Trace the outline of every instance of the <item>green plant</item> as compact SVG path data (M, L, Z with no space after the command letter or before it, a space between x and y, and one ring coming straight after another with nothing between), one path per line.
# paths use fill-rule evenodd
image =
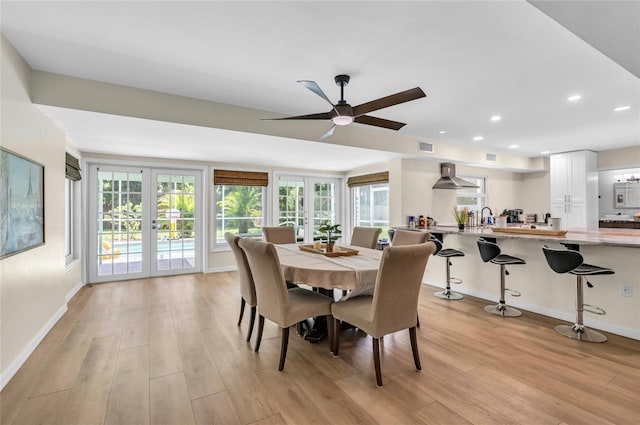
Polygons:
M465 224L467 220L469 212L467 208L466 207L459 211L458 212L457 208L453 208L453 213L455 220L457 224Z
M326 240L328 245L333 245L335 241L340 237L341 233L340 224L331 224L329 220L326 220L321 223L318 230L324 236L326 236Z

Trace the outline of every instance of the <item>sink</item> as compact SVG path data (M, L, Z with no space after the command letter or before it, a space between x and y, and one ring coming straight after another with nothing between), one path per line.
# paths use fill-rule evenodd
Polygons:
M605 220L628 220L632 218L630 215L605 215Z

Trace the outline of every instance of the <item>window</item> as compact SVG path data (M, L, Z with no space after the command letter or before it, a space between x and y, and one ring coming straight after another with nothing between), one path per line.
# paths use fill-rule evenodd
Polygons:
M258 237L262 236L262 228L264 220L265 202L265 187L230 185L217 185L215 188L215 209L216 213L215 228L215 244L225 244L224 234L228 232L240 234L241 236Z
M74 182L67 178L65 181L65 240L66 244L65 255L65 260L67 264L74 259L74 230L73 226L74 220L74 204L73 200L74 196Z
M486 190L486 177L468 176L461 176L462 178L479 186L479 188L462 188L457 190L457 206L458 210L466 208L470 211L480 211L485 206Z
M81 172L78 159L69 153L66 153L65 160L65 263L67 267L73 262L79 259L80 253L80 219L80 188Z
M369 227L377 227L382 228L381 238L388 238L389 220L389 187L388 183L379 183L352 187L354 219L354 226Z

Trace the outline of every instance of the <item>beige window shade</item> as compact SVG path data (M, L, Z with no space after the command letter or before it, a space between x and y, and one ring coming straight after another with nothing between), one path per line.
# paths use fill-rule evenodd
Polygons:
M77 181L81 180L81 172L78 159L66 152L65 167L65 174L67 178L73 181Z
M268 173L264 172L252 172L242 171L222 170L216 169L214 172L214 185L229 185L252 186L268 186Z
M348 187L353 187L374 184L384 183L388 183L389 179L389 174L387 170L386 172L382 172L364 175L349 177L347 181Z

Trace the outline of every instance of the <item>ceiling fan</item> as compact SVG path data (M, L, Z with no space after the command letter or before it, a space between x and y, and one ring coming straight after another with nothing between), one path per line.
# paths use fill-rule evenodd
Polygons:
M331 104L332 108L329 112L304 115L281 118L275 118L270 120L330 120L334 123L329 130L320 138L320 140L330 137L333 133L336 126L342 126L351 124L353 122L385 128L394 130L398 130L407 124L371 116L366 114L374 111L421 98L426 96L422 89L417 87L355 106L349 105L344 99L344 87L347 86L350 80L350 76L341 74L334 77L335 83L340 87L341 99L336 105L332 103L315 81L305 80L298 80L299 83Z

